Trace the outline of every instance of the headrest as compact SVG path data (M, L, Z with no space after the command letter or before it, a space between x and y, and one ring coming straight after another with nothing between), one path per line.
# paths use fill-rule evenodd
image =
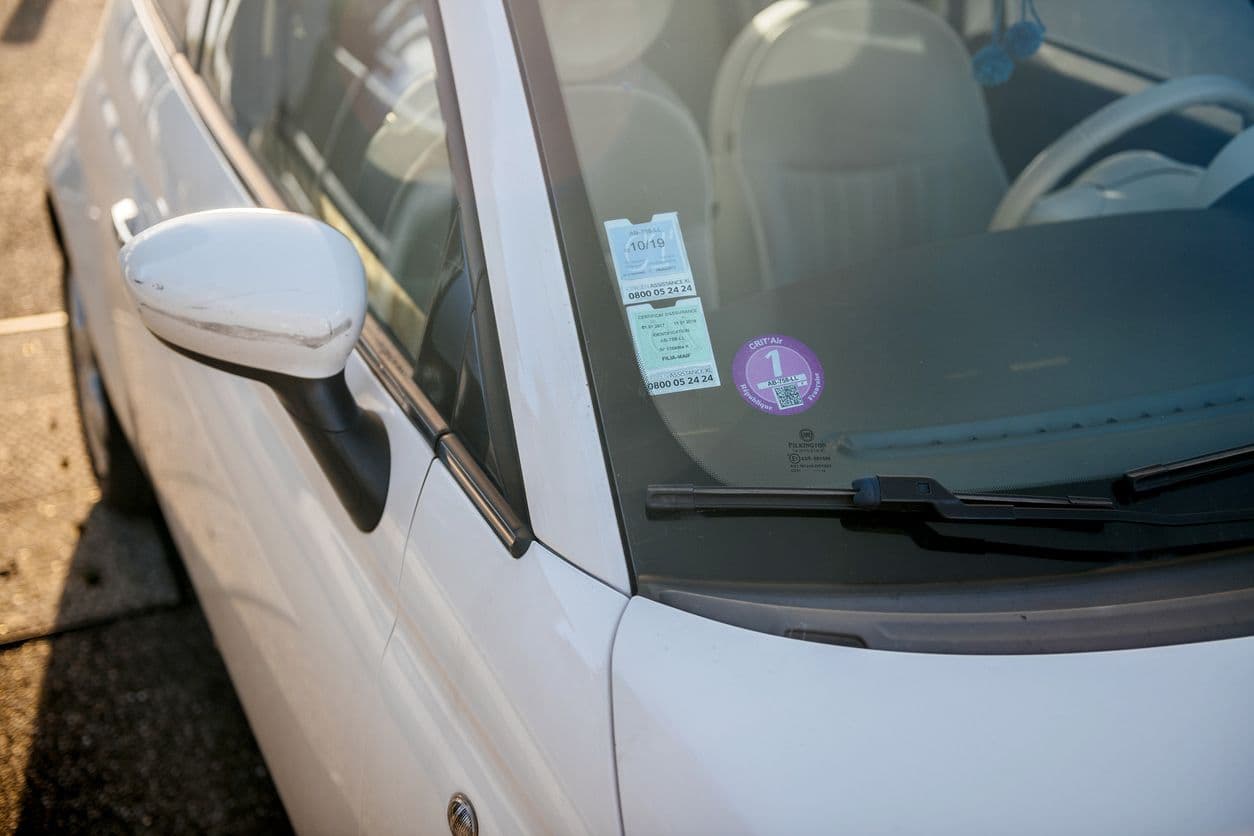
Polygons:
M541 0L542 11L550 37L560 79L564 83L591 81L608 77L636 62L662 33L675 0Z

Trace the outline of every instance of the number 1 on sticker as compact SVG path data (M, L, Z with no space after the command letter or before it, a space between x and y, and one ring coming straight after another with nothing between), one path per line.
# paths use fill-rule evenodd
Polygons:
M763 356L770 359L772 368L772 380L765 381L758 383L758 390L765 390L771 387L773 381L778 382L784 376L783 373L779 350L774 348Z

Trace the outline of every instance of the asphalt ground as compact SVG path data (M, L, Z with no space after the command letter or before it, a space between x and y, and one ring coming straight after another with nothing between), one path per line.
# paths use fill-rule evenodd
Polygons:
M125 517L100 504L78 424L61 302L61 262L44 214L42 162L49 140L69 102L97 28L104 0L0 0L0 625L0 833L285 833L288 823L197 603L159 516Z

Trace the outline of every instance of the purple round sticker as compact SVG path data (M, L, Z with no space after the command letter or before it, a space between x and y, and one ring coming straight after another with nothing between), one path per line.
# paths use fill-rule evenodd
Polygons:
M798 414L806 411L817 402L824 388L824 374L822 366L814 352L802 342L787 336L770 334L758 337L744 344L735 355L732 366L734 382L742 398L753 407L765 413L777 415Z

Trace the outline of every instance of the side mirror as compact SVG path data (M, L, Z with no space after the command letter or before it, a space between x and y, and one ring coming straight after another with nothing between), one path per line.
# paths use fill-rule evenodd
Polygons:
M262 209L232 209L194 213L162 222L139 234L120 251L126 286L147 329L171 348L202 363L271 386L289 412L355 523L365 532L373 529L382 515L390 474L390 449L381 419L357 406L343 376L346 362L361 332L366 314L366 287L362 263L350 242L331 227L303 215Z

